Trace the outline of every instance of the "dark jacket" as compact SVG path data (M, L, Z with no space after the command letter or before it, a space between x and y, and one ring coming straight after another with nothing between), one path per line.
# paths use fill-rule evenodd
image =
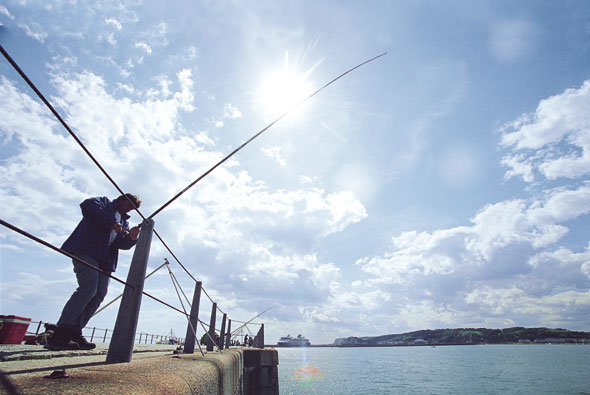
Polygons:
M116 269L119 249L131 249L137 242L130 239L128 233L122 230L129 230L129 225L127 221L130 217L126 214L121 214L121 219L122 231L118 233L115 239L111 245L108 244L112 228L112 226L116 223L115 214L118 208L117 200L112 202L106 197L94 197L83 201L80 205L83 217L79 224L60 248L72 254L81 254L86 255L100 262L100 268L104 270L113 272Z

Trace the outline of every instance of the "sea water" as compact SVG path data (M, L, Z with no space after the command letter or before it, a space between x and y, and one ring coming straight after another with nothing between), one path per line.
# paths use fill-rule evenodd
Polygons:
M590 345L520 345L436 346L356 348L279 348L279 382L281 394L536 394L581 394L590 395Z

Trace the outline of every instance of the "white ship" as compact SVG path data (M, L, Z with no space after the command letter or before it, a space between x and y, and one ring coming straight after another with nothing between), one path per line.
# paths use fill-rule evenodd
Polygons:
M295 338L294 338L289 335L285 337L281 337L277 344L278 347L304 347L311 346L310 341L300 334Z

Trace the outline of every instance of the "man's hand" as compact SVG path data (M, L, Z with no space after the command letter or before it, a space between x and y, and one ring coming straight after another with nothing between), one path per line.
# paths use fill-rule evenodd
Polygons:
M130 229L129 235L131 240L137 240L139 236L140 231L140 227L139 225Z
M117 233L118 233L122 230L122 226L120 222L119 224L118 222L114 224L113 223L112 229Z

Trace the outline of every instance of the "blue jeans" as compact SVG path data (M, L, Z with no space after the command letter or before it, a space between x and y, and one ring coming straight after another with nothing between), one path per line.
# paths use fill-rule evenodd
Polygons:
M80 330L84 328L103 300L107 293L110 278L72 259L78 284L78 287L65 305L62 312L59 320L56 326L72 329ZM76 255L81 259L89 263L98 268L100 263L90 257L83 255Z

